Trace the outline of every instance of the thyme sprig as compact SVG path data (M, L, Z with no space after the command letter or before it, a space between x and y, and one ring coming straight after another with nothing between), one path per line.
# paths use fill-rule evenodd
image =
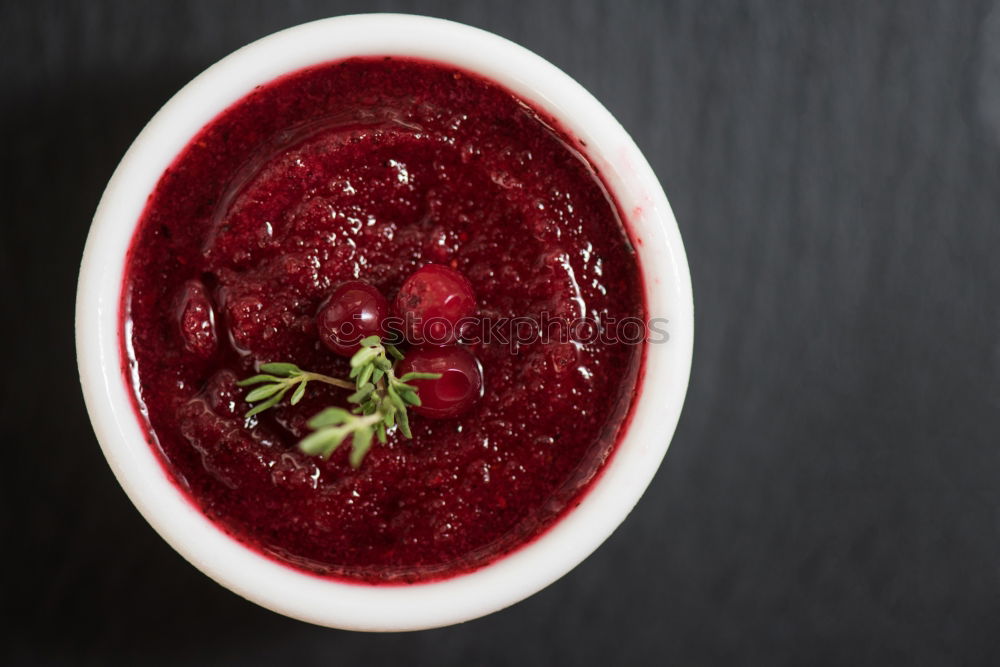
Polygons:
M353 468L359 467L376 437L380 443L386 443L388 430L396 425L406 438L412 438L407 408L421 405L417 388L407 382L420 379L437 379L441 374L412 372L397 378L394 368L405 357L395 346L383 343L379 336L374 335L361 340L359 350L351 357L349 381L303 370L293 363L275 362L260 365L262 373L237 382L240 387L258 386L247 393L245 400L254 405L245 415L248 419L276 405L291 391L290 405L300 403L311 380L355 391L346 399L352 408L329 407L314 416L307 424L314 432L299 442L299 448L303 453L328 459L341 444L351 437L352 450L348 460Z

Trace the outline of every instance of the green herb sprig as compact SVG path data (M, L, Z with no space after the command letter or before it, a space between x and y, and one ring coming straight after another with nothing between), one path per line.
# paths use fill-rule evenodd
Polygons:
M354 391L346 400L352 406L350 410L339 407L329 407L314 416L307 424L315 431L297 445L303 453L328 459L341 444L351 437L352 450L348 460L353 468L359 467L376 437L380 443L386 443L388 430L396 425L406 438L412 438L407 408L421 405L417 387L407 383L413 380L439 378L441 374L412 372L397 378L394 367L405 357L395 346L382 343L380 336L374 335L361 340L359 350L351 357L349 381L303 370L293 363L275 362L260 365L262 373L237 382L240 387L258 386L247 393L245 400L254 405L244 416L250 418L276 405L291 391L290 405L300 403L311 380Z

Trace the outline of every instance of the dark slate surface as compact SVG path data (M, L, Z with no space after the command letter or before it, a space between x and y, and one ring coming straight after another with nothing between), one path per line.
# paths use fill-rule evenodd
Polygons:
M4 285L0 416L3 432L3 623L0 662L7 664L331 664L402 665L998 664L1000 660L1000 303L994 293L1000 284L1000 16L989 3L952 1L739 2L129 2L3 2L0 6L2 149L0 153L0 284ZM131 507L102 458L86 418L75 375L71 319L76 269L92 211L115 164L146 120L181 85L226 52L277 29L325 15L393 9L447 17L496 31L540 53L581 81L617 115L649 157L671 198L690 255L697 305L696 359L687 405L667 460L637 510L606 545L565 579L516 607L463 626L423 633L373 636L314 628L259 609L212 583L167 547Z

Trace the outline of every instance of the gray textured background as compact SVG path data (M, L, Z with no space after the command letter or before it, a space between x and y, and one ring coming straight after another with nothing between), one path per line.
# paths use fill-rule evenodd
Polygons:
M2 663L435 665L996 664L1000 661L1000 304L994 293L1000 285L1000 16L989 2L859 0L847 2L210 2L1 2L0 7L0 207L3 377L0 392L2 438ZM418 634L370 636L314 628L267 612L218 587L172 552L143 521L118 488L96 445L79 395L72 349L72 311L76 270L89 221L104 184L127 146L158 106L195 74L239 45L285 26L337 13L394 9L447 17L498 32L543 55L583 83L619 118L649 157L672 201L689 253L696 297L697 349L688 403L667 460L638 508L606 545L565 579L512 609L462 626Z

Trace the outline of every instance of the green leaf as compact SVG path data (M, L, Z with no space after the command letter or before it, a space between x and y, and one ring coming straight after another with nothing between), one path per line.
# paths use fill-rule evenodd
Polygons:
M381 338L377 335L372 335L365 338L360 341L360 345L363 347L370 347L374 346L379 345Z
M276 405L283 397L287 390L287 387L272 396L267 400L255 406L245 414L245 418L249 418L262 412Z
M319 430L303 439L298 445L301 451L309 455L320 455L327 460L348 435L346 430L333 428Z
M337 407L329 407L313 416L308 422L308 426L313 429L318 429L330 426L343 424L351 419L351 415L347 410Z
M279 383L261 386L251 391L246 395L245 400L249 403L253 403L272 396L282 389L283 385Z
M407 388L399 388L397 392L402 400L409 405L416 406L423 405L417 393L411 389Z
M370 383L362 385L358 390L347 398L347 401L351 403L360 403L374 392L375 386Z
M355 469L359 467L364 457L368 452L372 446L373 430L370 426L358 429L353 435L352 450L349 459L350 465Z
M237 386L243 387L264 382L277 382L282 379L273 375L265 374L259 374L237 382Z
M439 373L419 372L414 371L405 374L399 378L399 381L405 383L414 380L422 380L439 379L443 375Z
M372 379L374 370L375 370L374 365L368 364L363 367L363 369L358 376L357 381L357 385L359 388L367 383Z
M266 373L270 373L286 377L302 373L301 369L296 365L291 363L277 362L261 364L260 369Z
M290 400L290 405L295 405L299 403L302 399L305 393L308 380L302 380L299 384L293 393Z
M384 346L389 355L396 359L397 361L401 361L404 359L404 355L400 352L396 346L389 344L387 344Z
M373 383L377 384L385 375L385 371L379 368L373 368L373 374L371 379Z
M386 425L381 423L376 426L376 434L378 439L381 444L385 444L387 442Z
M397 410L388 396L382 397L382 399L378 409L383 414L383 424L388 427L395 425L395 415Z
M387 371L391 370L392 366L391 362L384 356L377 356L373 361L374 365L378 368L384 371Z
M400 430L406 438L412 438L412 434L409 425L408 416L405 409L397 412L396 420Z
M400 411L405 411L406 407L405 403L396 391L394 387L390 384L387 389L388 396L394 406Z
M351 368L359 367L369 363L378 356L378 350L371 348L362 348L351 358L350 362Z

